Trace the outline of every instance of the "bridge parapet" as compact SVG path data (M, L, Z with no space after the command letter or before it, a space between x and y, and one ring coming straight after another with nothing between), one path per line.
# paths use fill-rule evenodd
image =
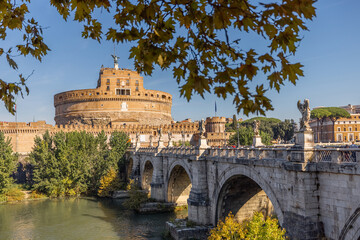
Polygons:
M311 162L317 162L315 163L324 162L328 162L341 164L346 163L356 163L360 162L360 149L342 148L324 148L320 149L314 149L314 153Z
M201 153L197 147L191 146L189 147L181 146L179 147L169 147L159 148L155 147L133 148L128 149L129 152L156 154L160 154L164 156L179 156L205 157L214 160L214 159L229 158L256 160L268 159L284 161L295 161L292 154L293 153L298 150L291 147L266 147L256 148L248 147L236 148L222 147L224 148L211 147L206 149ZM312 151L312 156L309 160L310 163L321 163L323 162L339 164L354 163L360 162L360 149L342 148L314 148Z

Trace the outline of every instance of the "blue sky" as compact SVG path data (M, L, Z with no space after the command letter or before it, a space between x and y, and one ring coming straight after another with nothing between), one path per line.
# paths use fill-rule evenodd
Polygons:
M282 88L279 94L274 90L267 95L271 100L275 110L266 113L266 117L274 117L282 119L296 119L301 118L296 106L297 100L309 98L311 107L322 106L341 106L349 104L360 104L359 84L360 76L360 13L360 0L319 0L315 5L317 9L317 16L313 21L308 23L309 31L303 33L303 40L296 54L295 59L303 64L305 74L295 86L288 84ZM28 82L30 94L23 99L19 97L17 101L18 121L45 120L49 123L54 124L54 116L53 95L63 91L79 89L95 88L101 65L112 67L113 61L110 55L113 54L114 44L107 41L97 42L93 40L85 40L81 38L82 24L70 21L66 22L57 14L56 10L45 1L38 1L32 3L30 11L42 25L47 27L44 32L46 42L52 51L40 63L30 57L20 57L16 59L20 67L19 72L29 74L35 70ZM152 76L144 76L144 88L165 91L173 95L173 102L172 113L174 120L182 120L186 118L197 120L210 116L214 116L214 102L217 102L218 116L232 117L236 111L231 99L223 100L207 93L205 100L198 96L194 96L190 103L180 96L179 89L173 77L171 70L163 71L157 69ZM116 48L116 53L120 58L119 67L132 68L132 60L128 59L129 45L118 44ZM10 70L4 61L6 59L0 58L0 78L6 80L15 79L17 72ZM15 117L7 112L1 102L0 111L0 121L14 121ZM8 39L0 43L4 47L17 42L16 34L10 34ZM240 113L237 118L248 118L254 115L247 117ZM105 21L110 15L104 14Z

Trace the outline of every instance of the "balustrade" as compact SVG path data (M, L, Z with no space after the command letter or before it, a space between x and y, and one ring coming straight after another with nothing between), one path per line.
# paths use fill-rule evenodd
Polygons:
M214 158L218 161L222 161L222 159L231 158L240 158L253 160L270 159L275 159L283 161L288 161L293 151L300 151L298 150L294 150L290 147L276 148L277 147L251 148L247 147L235 148L221 147L223 148L213 147L208 147L202 154L202 156ZM313 151L313 155L310 161L316 163L325 162L343 164L360 162L360 149L342 148L316 148L310 151ZM129 148L128 151L136 151L142 153L160 153L166 155L177 155L196 156L200 154L197 148L193 146L187 147L181 146L179 147L168 147L159 149L155 147L140 148L136 150L134 147Z

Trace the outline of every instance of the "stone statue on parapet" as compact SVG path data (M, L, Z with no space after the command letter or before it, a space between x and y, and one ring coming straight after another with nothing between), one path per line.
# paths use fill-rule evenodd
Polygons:
M171 140L172 138L172 132L170 131L168 131L168 147L172 147L173 145Z
M162 128L160 128L158 129L159 141L160 141L162 137Z
M253 128L255 137L256 136L260 136L259 130L260 122L259 120L254 120L253 123Z
M182 140L182 144L184 147L185 143L185 132L183 131L181 131Z
M149 143L150 141L149 146L152 147L153 145L153 137L152 133L149 137Z
M199 130L198 128L200 135L200 137L203 137L205 133L205 121L202 119L203 120L199 121Z
M138 144L140 141L140 135L137 131L136 136L136 143Z
M305 99L303 105L300 100L298 101L297 106L299 110L302 115L302 117L300 121L300 131L307 131L311 130L309 123L310 117L310 109L309 100L307 99Z

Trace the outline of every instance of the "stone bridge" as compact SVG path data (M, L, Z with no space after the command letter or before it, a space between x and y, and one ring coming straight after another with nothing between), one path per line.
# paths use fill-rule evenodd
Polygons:
M360 149L336 149L330 148L318 149L314 148L298 149L294 146L279 148L218 148L184 147L133 148L127 153L130 165L129 173L132 178L138 179L143 189L147 189L155 199L180 204L188 204L188 218L196 223L215 225L219 219L223 219L230 211L240 220L251 217L253 211L260 211L266 216L272 214L276 215L281 226L285 228L291 239L360 239L360 166Z

